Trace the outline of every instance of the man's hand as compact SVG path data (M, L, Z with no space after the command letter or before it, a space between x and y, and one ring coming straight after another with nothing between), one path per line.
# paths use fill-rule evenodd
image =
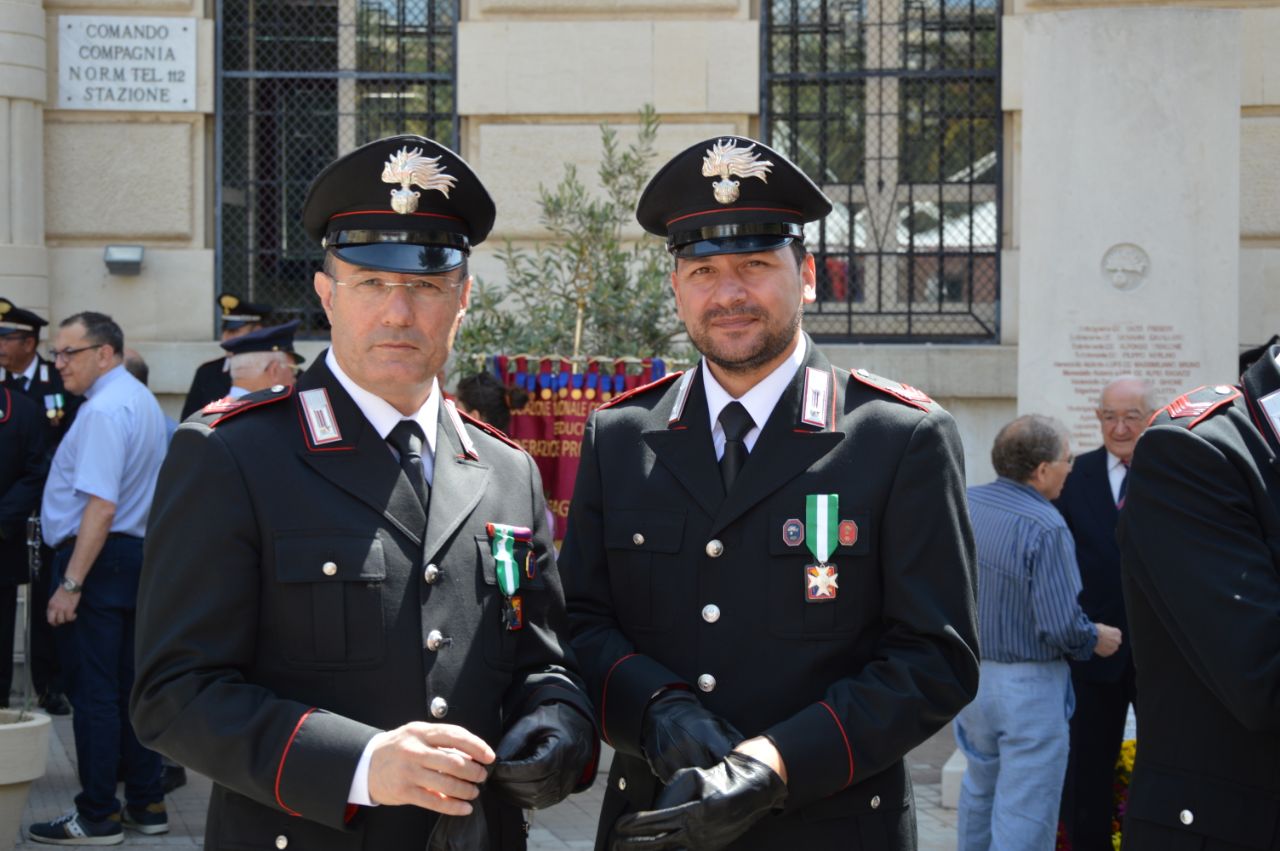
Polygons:
M711 851L725 847L747 831L752 824L783 803L787 794L786 784L769 766L743 753L734 752L711 768L682 770L675 775L656 800L654 810L625 816L618 821L613 834L612 851L664 851L678 849L695 849Z
M413 722L379 735L380 740L373 747L369 767L368 786L370 799L378 805L413 805L447 815L467 815L473 810L468 801L475 799L479 793L478 785L486 778L486 766L494 761L495 753L482 739L455 725Z
M1116 653L1122 643L1123 639L1121 629L1096 622L1097 636L1094 653L1100 657L1108 657Z
M744 737L732 725L706 710L693 694L679 689L665 692L651 702L647 708L642 723L641 748L652 771L666 785L677 771L688 768L707 768L719 763Z
M76 611L80 598L80 593L70 593L59 587L51 597L47 606L46 614L48 622L53 628L76 620Z
M596 731L591 721L569 704L557 702L539 706L516 722L503 737L496 750L498 760L493 767L490 779L497 793L510 803L522 808L541 809L559 802L573 791L596 751Z

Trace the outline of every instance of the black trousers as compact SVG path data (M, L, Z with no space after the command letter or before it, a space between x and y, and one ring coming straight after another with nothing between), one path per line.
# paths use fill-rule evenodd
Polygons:
M1129 703L1137 704L1134 668L1130 659L1121 678L1113 682L1097 682L1085 680L1073 674L1076 708L1070 723L1070 749L1062 796L1061 815L1074 851L1111 851L1112 817L1114 813L1114 788L1115 767L1123 737Z
M14 643L16 620L17 585L0 585L0 706L8 706L12 687Z

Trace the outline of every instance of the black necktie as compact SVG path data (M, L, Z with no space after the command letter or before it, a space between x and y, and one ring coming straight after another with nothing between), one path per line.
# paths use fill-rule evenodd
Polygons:
M398 451L400 465L425 509L427 505L429 492L422 465L422 451L425 435L422 429L415 420L402 420L388 433L387 442Z
M725 490L728 493L742 468L745 464L749 453L744 442L745 437L755 424L749 413L740 402L734 401L727 405L721 412L718 419L725 433L724 451L720 461L721 472Z

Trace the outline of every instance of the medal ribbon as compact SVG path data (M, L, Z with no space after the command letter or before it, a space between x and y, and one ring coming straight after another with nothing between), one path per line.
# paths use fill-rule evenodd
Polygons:
M828 562L838 540L838 494L808 494L806 498L806 519L805 542L808 549L814 556L818 564L824 564Z
M505 596L510 597L518 591L521 570L515 559L514 547L517 540L525 542L532 541L532 531L527 528L489 522L487 529L491 539L492 552L496 565L496 576L500 589Z

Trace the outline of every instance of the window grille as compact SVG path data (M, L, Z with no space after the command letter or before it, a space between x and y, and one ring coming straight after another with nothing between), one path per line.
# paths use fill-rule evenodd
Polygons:
M313 293L312 278L322 254L301 228L301 208L311 179L333 159L373 139L399 133L419 133L457 148L455 89L457 0L218 0L216 142L216 272L219 291L274 306L273 322L302 319L301 334L325 334L328 325Z
M999 81L999 1L989 0L762 0L762 134L770 145L786 153L824 189L836 207L825 220L806 227L806 239L817 260L818 302L806 308L805 329L822 341L998 342L1001 173L1001 120Z

